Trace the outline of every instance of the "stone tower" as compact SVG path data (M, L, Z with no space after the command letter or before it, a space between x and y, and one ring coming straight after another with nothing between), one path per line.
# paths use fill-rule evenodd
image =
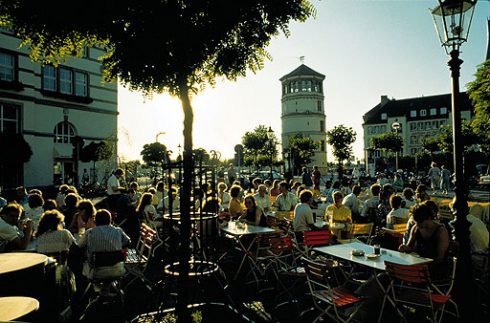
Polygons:
M284 151L288 151L289 145L289 138L293 137L298 134L312 138L314 141L319 143L319 147L311 161L310 167L316 165L321 169L325 170L327 166L326 137L326 127L325 123L326 119L324 105L323 80L325 79L325 75L318 73L302 63L300 66L280 79L282 86L282 113L281 117L282 125L282 133L281 138Z

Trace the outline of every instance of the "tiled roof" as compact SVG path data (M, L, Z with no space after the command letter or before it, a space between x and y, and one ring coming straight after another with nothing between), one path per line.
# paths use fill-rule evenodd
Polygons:
M364 124L374 124L387 122L385 120L381 120L381 114L386 113L388 118L406 116L407 120L417 119L424 118L422 119L440 118L440 115L436 116L429 116L429 111L427 111L427 115L423 117L410 117L410 111L415 110L420 111L421 109L425 109L446 107L449 113L451 110L451 94L442 94L444 95L439 95L398 100L393 99L381 102L369 111L363 116ZM466 111L472 109L472 105L466 92L462 92L460 95L460 100L461 110ZM421 116L418 112L417 116Z
M281 81L287 78L297 76L314 76L321 77L323 80L326 76L322 74L315 71L309 67L303 64L297 68L288 74L287 74L280 78Z

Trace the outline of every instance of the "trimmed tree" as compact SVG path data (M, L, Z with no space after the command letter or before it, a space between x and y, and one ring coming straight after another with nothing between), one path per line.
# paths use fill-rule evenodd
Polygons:
M298 169L301 169L302 166L309 164L312 160L312 158L315 154L315 152L318 148L319 144L309 137L304 136L300 134L298 134L293 137L289 138L288 145L292 151L293 163L294 167L293 174L296 174Z
M332 153L338 161L338 174L340 180L343 176L343 161L350 159L353 155L352 143L354 143L356 139L356 133L351 127L347 127L343 125L335 126L335 127L326 133L327 137L327 143L332 146Z
M244 151L245 165L254 166L258 170L262 166L271 166L271 151L272 153L272 163L277 155L277 147L278 140L275 134L272 140L272 148L271 145L271 141L268 137L268 128L264 125L259 125L252 131L247 131L242 138L242 143L244 147Z
M19 184L20 178L18 178L18 169L23 164L29 161L33 153L30 146L21 134L0 132L0 149L3 151L0 155L0 177L2 186L16 186Z

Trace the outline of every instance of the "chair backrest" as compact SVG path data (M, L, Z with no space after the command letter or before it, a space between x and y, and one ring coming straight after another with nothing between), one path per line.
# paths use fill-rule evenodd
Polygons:
M111 266L118 264L116 263L124 262L125 258L125 254L123 250L118 250L114 251L94 252L91 253L91 263L92 267L96 268L98 267Z
M147 260L152 250L153 244L155 240L156 235L156 231L146 224L142 222L140 229L140 236L136 249L139 255L139 256L143 258L143 260Z
M368 223L353 223L351 228L351 232L350 232L352 236L365 235L366 235L370 236L372 232L374 224L375 223L372 222Z
M268 227L276 227L278 222L278 220L276 216L266 216L266 222Z
M291 251L293 249L293 245L292 238L289 236L286 236L282 237L278 237L272 238L268 241L270 241L270 248L273 253L277 255L282 253Z
M392 278L394 278L404 282L425 284L428 285L431 283L430 276L427 264L408 265L393 263L394 262L385 261L385 270L388 275Z
M332 237L332 233L328 230L322 230L318 231L307 231L303 232L303 242L305 246L310 247L315 246L328 245L331 243Z
M405 223L401 223L399 224L394 224L393 226L393 230L402 235L405 234L407 226L407 224Z

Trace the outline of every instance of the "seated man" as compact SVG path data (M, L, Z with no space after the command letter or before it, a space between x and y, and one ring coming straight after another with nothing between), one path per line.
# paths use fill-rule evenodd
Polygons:
M279 187L280 189L280 194L278 195L274 204L277 208L278 211L292 211L296 205L297 203L297 199L295 195L289 191L289 187L287 182L283 181L284 182L281 182Z
M31 239L33 228L33 220L27 220L20 223L18 222L23 211L22 205L15 203L10 203L1 209L0 214L0 252L8 252L12 250L19 249L23 250L26 249Z
M105 278L122 276L125 272L122 256L122 249L126 247L130 244L130 239L122 229L111 225L111 214L108 210L100 209L95 216L95 221L96 227L87 230L78 243L80 248L86 247L87 260L84 264L83 271L83 275L90 279L93 278ZM101 262L98 261L97 268L95 268L96 264L93 263L93 254L107 252L108 258L110 252L121 251L121 258L109 256L114 259L101 259ZM108 264L99 266L99 264L105 262Z
M303 190L300 195L300 203L296 205L294 212L294 216L293 225L294 231L311 231L320 230L314 224L313 214L310 206L313 200L313 193L309 190Z

